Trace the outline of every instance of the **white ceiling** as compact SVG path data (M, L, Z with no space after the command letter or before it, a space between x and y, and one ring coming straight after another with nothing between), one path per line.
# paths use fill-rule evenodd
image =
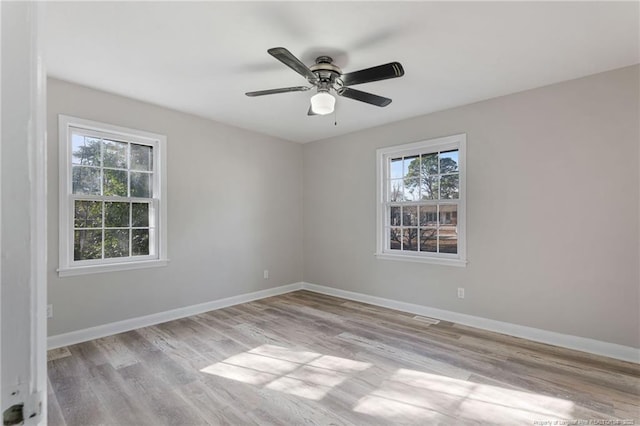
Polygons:
M55 2L47 4L46 50L48 74L54 77L134 98L292 141L309 142L461 105L629 65L640 63L639 3L583 2L470 2L374 2ZM394 99L388 107L380 108L344 98L337 98L337 127L332 116L306 116L312 91L248 98L245 91L304 85L306 80L267 54L267 48L284 46L309 66L318 55L330 55L345 73L393 61L402 62L406 75L401 78L359 85L355 88Z

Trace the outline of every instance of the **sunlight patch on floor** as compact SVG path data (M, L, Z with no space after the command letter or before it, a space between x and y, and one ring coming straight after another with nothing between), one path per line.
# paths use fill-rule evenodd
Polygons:
M555 420L572 418L573 403L562 399L487 385L406 369L400 369L376 390L358 401L354 411L383 418L391 422L416 422L420 421L453 419L495 424L512 424L528 422L535 420Z
M376 390L360 398L353 407L354 411L383 419L391 423L475 422L508 425L543 420L572 419L573 403L563 399L472 382L460 379L408 369L398 369L390 376L385 378ZM203 368L201 372L316 401L322 400L332 389L374 365L369 363L307 351L294 350L274 345L265 344Z
M334 387L340 385L352 375L371 367L371 364L323 354L305 351L298 351L278 346L266 344L248 351L238 354L204 368L200 372L218 376L314 400L320 400Z

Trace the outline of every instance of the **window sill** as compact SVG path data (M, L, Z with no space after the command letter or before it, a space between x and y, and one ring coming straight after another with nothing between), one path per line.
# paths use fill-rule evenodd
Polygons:
M461 259L441 258L437 258L421 256L415 256L404 254L376 253L375 252L376 259L387 260L402 261L422 263L442 265L460 267L466 267L467 261Z
M111 272L157 267L163 267L168 265L169 261L168 259L160 259L158 260L149 260L133 262L128 262L105 264L86 266L80 266L61 268L57 270L59 277L65 277L90 274L98 273Z

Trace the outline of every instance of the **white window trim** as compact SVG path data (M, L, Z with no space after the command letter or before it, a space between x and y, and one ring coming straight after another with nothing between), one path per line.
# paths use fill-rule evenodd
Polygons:
M377 244L375 256L379 259L425 263L463 267L467 265L466 250L466 134L458 134L450 136L390 147L381 148L376 151L377 159L377 198L376 238ZM458 254L453 254L418 252L403 252L387 249L386 241L387 237L385 230L386 224L386 183L389 172L388 158L392 157L423 153L427 150L442 150L458 148L459 176L458 224Z
M167 177L166 154L166 136L149 132L63 115L58 116L59 130L59 267L57 271L61 277L163 266L167 265L169 261L167 253ZM159 199L157 235L158 241L157 256L146 257L142 259L113 259L80 265L73 263L73 245L72 241L73 219L73 212L71 188L72 178L70 133L72 128L78 128L83 130L102 132L120 136L131 142L137 141L157 146L154 156L155 171L154 180L154 198Z

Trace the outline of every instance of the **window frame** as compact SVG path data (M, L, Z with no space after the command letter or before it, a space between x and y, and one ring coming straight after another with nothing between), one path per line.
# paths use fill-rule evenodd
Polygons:
M377 206L376 219L376 255L378 259L416 262L465 267L467 263L466 252L466 133L454 135L377 149L376 154L377 163L376 178L376 202ZM455 204L457 208L458 245L456 254L397 250L390 248L387 224L390 220L390 210L391 202L387 200L389 192L387 186L390 177L390 160L393 158L451 150L458 149L458 170L459 186L458 199L437 200L425 203L421 201L408 202L412 205Z
M158 134L60 114L58 118L59 132L59 245L59 267L57 271L60 277L164 266L168 265L167 246L167 197L166 136ZM156 210L150 220L154 221L155 235L154 254L119 258L95 259L78 261L74 260L74 203L78 198L108 201L136 202L136 197L111 197L73 194L72 189L72 143L71 136L74 129L81 133L132 143L153 146L153 190L150 208Z

